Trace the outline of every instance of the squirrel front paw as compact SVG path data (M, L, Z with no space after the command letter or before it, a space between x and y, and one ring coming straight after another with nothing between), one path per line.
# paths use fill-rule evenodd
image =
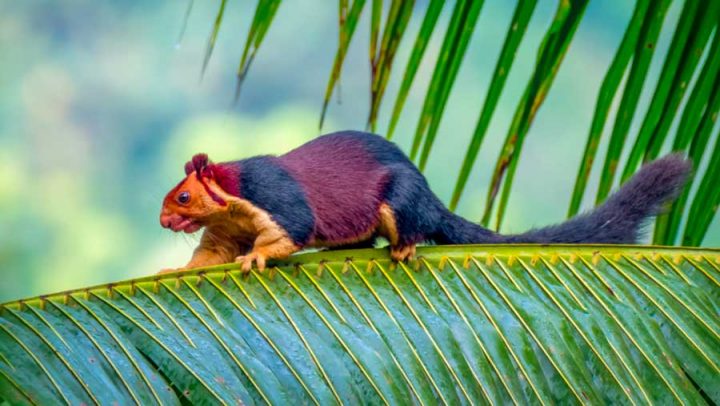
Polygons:
M259 271L264 271L266 264L266 257L258 252L252 252L246 255L236 257L235 262L237 263L241 263L242 265L241 269L246 272L249 272L252 268L253 262L255 262Z

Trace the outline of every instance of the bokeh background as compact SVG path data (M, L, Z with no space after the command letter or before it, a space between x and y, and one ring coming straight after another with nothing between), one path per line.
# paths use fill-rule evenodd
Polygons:
M182 40L178 40L187 5L184 1L25 0L0 2L0 302L35 295L151 274L165 267L181 266L189 257L199 236L176 235L159 227L158 214L162 197L181 177L183 163L195 152L206 152L217 161L285 151L318 135L317 125L322 97L337 43L337 2L326 0L286 0L282 5L249 74L238 104L232 104L236 69L256 2L229 1L213 57L201 81L200 72L210 29L220 2L195 2ZM591 1L553 87L527 138L503 230L515 232L564 219L601 81L631 14L632 1ZM433 190L447 202L484 97L514 4L503 0L487 0L454 89L426 172ZM459 209L461 214L476 221L480 218L490 174L519 97L530 74L538 45L555 11L556 1L541 0L526 36ZM343 70L340 103L333 99L324 131L364 128L368 109L368 13L364 13ZM444 29L436 32L396 133L397 144L408 149ZM384 131L389 108L420 22L417 17L410 25L378 124ZM672 31L664 30L647 86L653 89ZM720 224L716 218L703 245L720 246ZM673 25L678 16L681 2L675 2L667 18ZM644 111L651 95L644 93L639 108ZM451 8L447 6L440 24L446 24Z

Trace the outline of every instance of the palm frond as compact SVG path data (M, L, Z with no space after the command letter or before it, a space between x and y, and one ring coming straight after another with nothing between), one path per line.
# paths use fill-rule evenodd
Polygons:
M492 176L484 213L482 223L488 225L496 196L502 185L502 192L496 218L495 228L499 229L504 216L517 165L526 135L538 110L546 97L588 3L588 0L572 0L559 3L554 19L544 37L539 50L535 69L526 87L524 94L517 107Z
M183 21L181 25L180 31L179 31L176 43L176 47L179 47L183 40L189 19L191 13L194 5L194 0L189 0L186 10L184 14Z
M601 203L608 195L612 186L619 162L621 153L626 142L632 120L636 112L638 103L656 47L657 42L666 14L671 2L667 0L661 0L650 4L647 17L643 22L635 50L631 67L612 131L596 197L596 203Z
M696 246L700 244L710 225L720 205L720 167L720 138L718 138L707 170L700 184L694 200L689 212L687 224L685 229L682 243L685 245ZM714 114L717 115L717 107Z
M452 16L440 53L426 97L422 113L418 123L410 155L411 159L416 155L419 145L418 141L423 140L423 148L419 160L418 166L420 170L424 170L438 130L448 98L466 51L484 1L478 0L471 0L466 2L458 1Z
M576 246L487 246L443 247L421 247L418 263L392 265L384 250L363 250L304 254L265 273L240 273L234 264L95 287L4 304L0 308L0 399L13 404L96 403L257 403L286 404L290 401L315 404L356 403L412 404L505 403L699 403L720 400L720 325L718 301L720 294L720 251L646 247Z
M373 56L371 63L371 102L367 128L374 132L376 128L377 118L389 78L395 55L399 46L411 17L415 1L413 0L393 0L383 32L381 46L378 54Z
M220 6L216 16L208 42L205 53L201 70L201 79L204 75L208 64L210 59L213 52L219 30L222 23L223 18L227 0L221 0ZM189 14L189 9L186 13L186 20Z
M378 41L382 17L383 5L383 0L372 0L371 9L370 35L369 52L369 59L371 68L373 66L376 59Z
M430 0L417 36L403 76L402 82L392 112L386 138L391 139L408 95L430 39L433 33L444 4L444 0Z
M450 209L454 211L459 201L471 171L501 94L515 58L519 46L522 40L537 3L537 0L519 1L508 29L502 49L493 73L488 92L474 132L464 158L452 197L449 205Z
M714 91L719 91L720 81L720 36L716 35L708 54L708 61L704 66L689 97L678 127L673 144L673 151L686 151L693 145L690 157L693 161L695 168L699 168L702 155L698 150L704 151L708 140L709 132L700 137L700 130L706 107L709 112L713 112L713 107L710 101ZM673 204L668 214L660 216L656 222L654 242L668 245L674 245L677 236L684 209L690 193L689 185ZM702 235L698 240L702 241Z
M695 90L698 90L699 95L694 92L690 97L685 112L692 114L696 112L701 112L708 99L703 93L708 93L699 89L699 87L708 87L713 82L711 74L718 75L718 62L709 58L717 59L717 39L711 48L708 56L708 60L698 79ZM687 192L684 192L673 206L674 215L671 219L672 214L659 217L656 223L654 241L670 244L674 242L677 232L679 224L680 214L684 205L684 201L687 197ZM685 151L688 143L688 141L695 133L694 129L687 128L688 124L684 113L673 144L673 150ZM651 145L647 155L656 155L659 148L655 145ZM695 53L702 53L704 47L696 46ZM699 168L699 161L695 162L695 168ZM713 20L713 24L716 24L717 14ZM699 114L695 114L695 117L699 118ZM682 133L687 131L687 135ZM685 191L689 190L688 186Z
M698 1L686 1L675 30L674 35L670 46L648 111L644 118L642 125L631 151L622 176L622 181L627 180L637 168L643 155L654 138L669 95L672 90L677 90L675 81L681 65L685 60L684 55L686 48L690 48L691 31L697 22L698 17L701 13Z
M235 102L239 99L241 87L258 50L272 22L276 12L282 0L259 0L255 12L241 58L237 73L237 78L235 94Z
M322 129L330 98L341 73L342 66L359 19L365 4L365 0L353 0L352 5L349 10L340 27L340 40L329 79L327 84L321 112L319 124L319 129Z
M684 38L682 49L676 49L670 48L666 62L666 67L669 62L675 62L669 55L679 52L681 56L680 63L676 70L674 78L666 83L662 83L657 86L653 102L659 93L666 97L657 97L665 100L661 115L659 108L649 111L646 116L646 121L657 123L648 127L654 127L647 148L643 148L645 162L656 158L663 144L685 92L689 85L712 32L717 26L720 3L712 3L709 8L703 8L696 11L694 20L690 23L691 28L689 38ZM623 174L623 180L627 179L633 170L636 163L634 155L635 149L634 147ZM681 20L676 29L676 33L684 31L684 27L679 26L685 22ZM642 127L637 140L645 139ZM661 89L666 89L661 93Z
M588 138L575 184L567 217L572 217L578 213L587 184L588 179L595 159L602 134L614 98L633 55L634 50L638 41L643 21L648 17L650 0L640 0L636 4L625 33L602 83L597 100Z

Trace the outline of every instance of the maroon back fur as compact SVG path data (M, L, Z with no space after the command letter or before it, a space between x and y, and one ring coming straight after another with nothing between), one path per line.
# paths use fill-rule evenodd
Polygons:
M315 240L338 242L352 240L371 231L377 223L379 206L382 202L383 190L388 181L389 175L388 171L368 154L362 142L356 139L332 137L320 137L279 157L279 161L302 186L316 219L315 230Z

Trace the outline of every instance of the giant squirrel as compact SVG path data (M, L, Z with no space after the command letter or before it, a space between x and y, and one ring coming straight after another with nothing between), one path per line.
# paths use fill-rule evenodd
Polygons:
M193 233L205 227L200 243L188 264L183 269L239 261L247 272L255 262L262 271L268 259L283 259L306 247L340 247L364 245L371 246L377 236L389 240L391 257L398 262L414 257L416 244L426 242L441 244L524 243L635 243L639 237L643 223L677 195L691 172L692 165L680 155L674 154L647 164L602 205L559 224L514 235L502 235L475 224L449 211L431 191L425 178L397 146L377 135L355 131L344 131L321 136L281 156L258 156L237 161L212 163L205 154L197 154L185 166L186 177L168 193L164 200L160 220L162 226L177 232Z

